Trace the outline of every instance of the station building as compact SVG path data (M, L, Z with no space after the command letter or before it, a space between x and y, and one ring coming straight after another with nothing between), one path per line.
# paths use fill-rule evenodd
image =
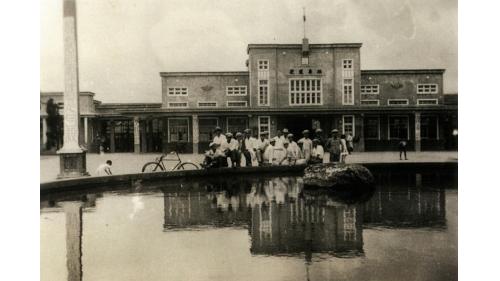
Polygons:
M303 129L314 130L321 127L325 135L336 127L341 133L354 135L355 151L372 151L397 150L397 144L401 138L409 140L409 150L452 150L457 148L457 96L443 94L443 69L361 70L360 43L309 44L306 38L299 44L249 44L247 49L248 59L246 63L247 71L207 72L160 72L162 103L104 103L94 100L94 93L82 92L80 98L81 130L81 143L91 152L98 152L100 144L107 152L168 152L174 150L183 153L201 153L208 149L215 126L220 126L224 132L240 132L249 127L255 136L264 131L269 131L272 137L279 129L287 128L299 139ZM41 93L40 141L42 153L46 139L45 104L51 98L63 108L62 93Z

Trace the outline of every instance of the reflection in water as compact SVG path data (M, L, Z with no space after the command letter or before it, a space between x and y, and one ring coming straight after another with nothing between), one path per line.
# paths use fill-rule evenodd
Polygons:
M227 227L247 228L250 239L249 252L255 256L288 256L304 258L306 262L306 275L308 276L314 253L342 258L364 256L363 241L363 227L411 228L424 227L440 230L446 227L445 208L445 195L443 189L422 189L422 175L418 174L411 177L378 177L380 185L368 201L349 204L342 202L326 193L304 193L302 178L296 177L260 178L241 181L222 180L209 183L197 182L180 186L166 186L161 188L163 204L163 232L198 230ZM85 222L81 213L96 210L96 199L102 195L87 194L48 199L41 201L41 212L57 212L64 211L66 216L66 258L68 274L68 280L82 280L82 226ZM131 198L133 212L128 214L129 219L133 219L137 213L145 208L140 191L144 189L136 186L129 190L135 195Z

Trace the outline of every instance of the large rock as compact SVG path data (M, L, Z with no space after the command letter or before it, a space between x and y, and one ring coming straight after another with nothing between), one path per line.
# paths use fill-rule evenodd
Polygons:
M304 177L303 177L305 186L328 188L361 188L373 186L374 178L370 171L362 165L352 164L324 163L326 164L309 165L304 171Z

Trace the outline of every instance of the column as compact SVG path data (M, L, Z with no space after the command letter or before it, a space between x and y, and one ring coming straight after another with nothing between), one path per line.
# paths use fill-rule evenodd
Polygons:
M199 140L199 124L198 115L192 115L192 124L193 136L192 141L193 139L193 154L198 154Z
M352 137L356 137L357 136L359 140L358 142L354 144L356 152L357 151L363 152L365 151L364 132L364 114L361 114L357 119L356 134L357 135ZM357 146L357 150L356 148Z
M83 202L63 202L63 207L66 217L66 259L68 274L68 281L82 281L82 208Z
M84 143L88 148L88 117L84 117Z
M420 130L421 120L421 116L420 112L415 112L415 151L417 152L421 151L421 137Z
M142 153L143 152L147 152L147 142L146 131L146 127L148 123L148 121L147 120L143 120L143 121L139 123L140 127L141 148Z
M85 152L80 146L79 139L79 129L80 125L79 110L79 94L78 63L77 40L76 0L64 0L63 5L63 32L64 54L64 93L63 97L64 107L64 126L63 147L57 152L60 156L60 173L57 178L79 177L87 174Z
M136 153L140 153L140 126L139 117L135 116L133 120L134 128L134 152Z
M47 138L47 118L43 117L45 118L42 118L42 146L44 150L46 148Z

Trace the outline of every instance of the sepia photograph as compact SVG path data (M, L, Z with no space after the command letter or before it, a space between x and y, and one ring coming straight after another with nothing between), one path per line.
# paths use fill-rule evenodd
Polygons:
M40 281L260 280L264 281L327 280L458 281L458 0L252 0L40 0L40 80L39 99L39 232ZM481 149L487 133L479 130L475 149Z

